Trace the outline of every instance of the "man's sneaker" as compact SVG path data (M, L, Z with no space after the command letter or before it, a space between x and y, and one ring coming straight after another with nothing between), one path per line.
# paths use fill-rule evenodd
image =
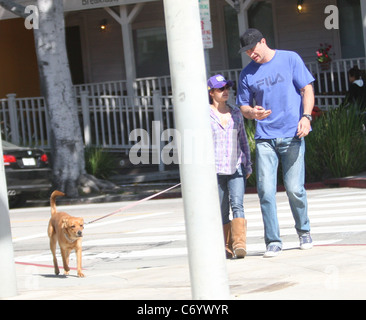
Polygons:
M263 257L266 258L275 257L279 255L281 253L282 249L278 245L274 244L271 244L267 246L267 251L264 253Z
M311 249L313 246L312 239L310 235L310 233L306 233L300 236L299 235L300 243L300 249L305 250Z

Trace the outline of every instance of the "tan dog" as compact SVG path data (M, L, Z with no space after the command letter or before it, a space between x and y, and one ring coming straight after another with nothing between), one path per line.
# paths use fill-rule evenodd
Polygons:
M48 235L50 239L50 246L53 256L54 269L57 276L60 273L56 256L56 245L58 241L61 252L64 270L64 274L68 275L70 270L69 265L69 256L72 250L75 250L77 258L77 273L78 277L84 277L82 270L82 234L84 227L84 222L83 218L73 217L64 212L57 212L56 207L55 198L58 196L64 196L65 194L56 190L51 195L50 199L51 213L51 217L48 228Z

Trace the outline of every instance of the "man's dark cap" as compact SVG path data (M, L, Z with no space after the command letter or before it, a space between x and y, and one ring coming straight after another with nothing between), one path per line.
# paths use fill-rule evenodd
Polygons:
M239 53L246 51L254 47L257 43L261 41L262 38L264 38L262 34L259 30L252 28L251 28L247 30L246 31L240 38L240 43L241 47L239 51Z

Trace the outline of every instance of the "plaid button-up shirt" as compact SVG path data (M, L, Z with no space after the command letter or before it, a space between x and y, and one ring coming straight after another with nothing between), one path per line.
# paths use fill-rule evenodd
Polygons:
M247 137L245 130L243 116L238 108L229 105L231 112L231 117L225 127L222 126L219 119L212 109L210 108L211 125L214 143L216 168L217 174L227 175L231 175L235 173L240 164L244 164L245 171L244 175L252 173L252 166L250 154L250 150Z

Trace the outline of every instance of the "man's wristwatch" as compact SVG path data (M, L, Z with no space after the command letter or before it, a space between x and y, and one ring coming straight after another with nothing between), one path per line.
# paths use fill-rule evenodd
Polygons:
M312 116L309 114L304 114L301 116L307 118L311 123L312 120Z

